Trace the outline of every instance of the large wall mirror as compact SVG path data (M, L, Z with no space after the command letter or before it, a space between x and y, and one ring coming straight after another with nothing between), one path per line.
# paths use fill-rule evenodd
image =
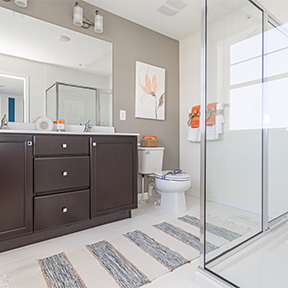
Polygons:
M113 45L108 42L40 20L0 7L0 90L0 107L1 117L6 114L10 122L32 122L39 117L47 113L53 121L60 117L65 119L66 124L82 124L90 119L92 125L105 126L112 126L113 105L112 88L112 61ZM57 87L62 89L55 89L55 95L52 87ZM87 91L90 93L88 98Z

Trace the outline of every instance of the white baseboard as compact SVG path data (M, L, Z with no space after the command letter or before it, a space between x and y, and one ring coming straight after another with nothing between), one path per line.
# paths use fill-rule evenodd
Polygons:
M233 200L233 199L224 198L219 196L211 195L207 195L207 200L220 204L221 204L234 207L240 209L248 211L253 213L260 214L261 212L261 208L259 205L259 207L255 205L245 203Z
M227 288L231 287L229 288L233 287L226 283L222 280L211 274L199 267L196 271L194 275L194 280L196 284L203 288Z
M207 200L220 204L221 204L234 207L240 209L259 214L261 212L261 208L254 205L249 204L218 196L212 195L207 195ZM200 198L200 191L190 189L185 192L186 194L191 196ZM148 199L148 192L144 192L143 194L143 198L144 200ZM275 213L278 217L279 213L273 211L272 214L270 210L270 216L273 216ZM138 202L141 198L142 193L138 193Z
M208 201L211 201L216 203L234 207L243 210L258 214L261 212L261 207L259 206L249 204L237 201L219 196L212 195L208 195L207 198ZM270 209L269 212L269 219L273 219L279 217L279 215L283 214L283 212L275 210ZM187 195L195 197L200 198L200 191L190 189L185 192Z
M200 191L195 190L191 189L190 189L185 192L186 194L191 196L198 197L199 199L200 195Z
M199 198L200 196L200 192L195 190L190 189L185 192L188 195ZM148 199L148 192L144 192L143 195L143 199ZM142 194L140 191L138 194L138 202L141 199L142 195Z

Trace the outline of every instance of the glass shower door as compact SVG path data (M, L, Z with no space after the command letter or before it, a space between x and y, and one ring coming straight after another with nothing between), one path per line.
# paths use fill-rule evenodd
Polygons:
M204 124L206 141L202 147L203 154L201 164L205 168L202 179L202 205L205 218L202 224L204 231L201 235L202 244L201 265L207 271L235 287L287 287L287 251L288 227L275 224L287 222L288 214L288 120L286 111L288 107L288 24L281 24L273 18L265 7L260 5L261 1L243 0L235 1L225 0L215 5L214 1L207 0L206 42L206 87L205 96L206 119L201 118ZM214 114L210 107L212 103L221 104L224 110L213 115L222 117L222 130L215 139L211 138L210 116ZM271 4L273 0L266 3Z
M265 55L264 60L264 82L265 94L267 109L266 107L267 140L268 160L267 158L268 190L268 221L270 222L277 219L288 211L288 179L287 175L288 169L288 120L287 116L288 102L288 28L287 24L280 25L268 15L264 40Z
M260 9L247 0L239 1L225 0L215 6L212 1L207 1L207 54L206 103L207 108L206 117L206 183L205 227L205 268L218 274L215 264L220 262L224 254L262 231L262 107L262 96L263 46L262 35L263 13ZM210 120L211 115L215 117L215 125ZM213 104L217 112L213 114Z

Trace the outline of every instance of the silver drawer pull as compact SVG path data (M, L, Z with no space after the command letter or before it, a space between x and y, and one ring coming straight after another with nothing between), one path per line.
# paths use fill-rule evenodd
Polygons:
M64 143L61 145L63 149L66 149L67 147L67 145L68 144Z
M68 172L67 171L63 171L62 174L63 176L67 176L68 174Z
M32 141L28 141L27 144L27 146L32 146Z
M63 207L62 210L63 213L67 213L68 212L68 208L67 207Z
M93 143L94 148L97 144L96 142L93 142Z
M150 153L150 151L144 151L146 152L144 153L149 155Z

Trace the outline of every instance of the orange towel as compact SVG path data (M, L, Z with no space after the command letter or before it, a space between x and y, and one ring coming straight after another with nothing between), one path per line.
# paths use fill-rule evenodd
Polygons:
M144 139L157 139L157 136L155 135L146 135L145 134Z
M215 121L216 107L218 102L214 102L216 103L211 103L207 105L207 111L208 109L206 116L206 124L207 126L211 126L215 125Z
M200 105L198 105L193 107L192 108L191 113L192 115L191 128L197 128L199 127L200 115ZM197 113L197 116L193 116L193 114L196 115Z

